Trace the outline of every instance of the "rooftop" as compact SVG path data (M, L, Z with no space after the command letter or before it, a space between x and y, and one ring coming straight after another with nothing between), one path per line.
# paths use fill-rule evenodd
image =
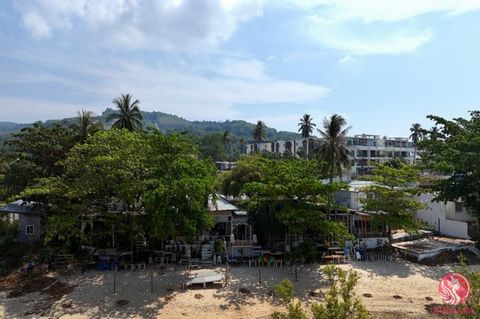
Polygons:
M0 212L3 213L26 214L40 214L45 212L46 208L46 207L39 204L35 202L29 202L21 200L17 200L17 201L12 202L2 207L0 207Z
M215 202L214 203L210 197L208 204L209 208L210 211L239 211L240 209L236 206L230 203L226 198L221 195L217 194L217 198Z

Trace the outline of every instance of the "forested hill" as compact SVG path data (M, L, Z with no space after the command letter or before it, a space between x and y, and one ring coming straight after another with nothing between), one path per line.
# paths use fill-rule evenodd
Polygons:
M142 111L144 119L144 128L154 127L159 129L164 132L184 132L198 136L202 136L211 133L222 133L228 129L231 135L239 139L251 140L254 124L240 120L226 121L222 122L212 121L189 121L178 116L161 112L148 112ZM271 128L267 128L267 140L274 140L299 138L299 134L291 132L281 131ZM9 122L0 122L0 139L29 125ZM98 117L106 128L110 125L106 121L106 116L114 110L108 108ZM67 124L75 119L73 118L58 120L49 120L43 123L49 125L56 123Z

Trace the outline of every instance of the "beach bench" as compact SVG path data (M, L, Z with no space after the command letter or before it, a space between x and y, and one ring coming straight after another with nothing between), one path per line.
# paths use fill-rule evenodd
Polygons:
M186 288L188 286L196 284L202 284L204 289L208 283L219 283L223 284L223 283L225 279L225 275L214 271L207 271L205 272L201 272L196 274L195 276L184 283L184 287Z

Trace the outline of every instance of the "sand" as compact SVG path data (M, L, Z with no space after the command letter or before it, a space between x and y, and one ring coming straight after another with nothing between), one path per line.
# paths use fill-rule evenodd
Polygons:
M113 272L90 271L83 274L71 274L67 275L49 274L62 282L76 286L72 292L45 306L44 315L48 318L186 318L204 319L223 318L267 318L273 311L282 311L283 308L272 294L273 286L286 277L294 281L294 275L287 266L282 268L266 267L261 269L262 284L258 285L258 268L234 267L228 271L228 283L226 287L214 286L205 288L199 287L185 290L181 290L181 282L185 280L187 275L183 268L170 268L164 273L155 270L153 278L153 293L150 292L150 271L117 271L116 293L113 293ZM339 266L346 269L354 269L359 273L360 277L356 292L370 313L376 318L434 318L424 309L427 304L442 303L436 291L439 279L451 270L451 266L432 267L419 265L405 261L379 261L377 262L354 262ZM321 302L321 294L312 297L310 292L319 292L327 286L321 265L308 265L298 270L298 281L294 283L297 297L307 309L312 302ZM31 293L15 298L7 298L8 293L0 290L0 318L23 318L29 310L44 306L46 296L38 292ZM240 288L248 289L248 293L239 292ZM37 318L39 314L29 316ZM225 268L217 270L226 272Z

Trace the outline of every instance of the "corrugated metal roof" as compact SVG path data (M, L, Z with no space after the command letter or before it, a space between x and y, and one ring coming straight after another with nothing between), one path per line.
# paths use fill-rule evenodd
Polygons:
M216 203L215 201L214 203L210 197L208 204L210 212L211 211L239 211L238 207L232 204L221 195L217 195Z
M0 207L0 212L6 213L27 214L40 214L44 212L45 212L45 206L41 207L38 203L34 202L29 202L21 200L16 201L8 204L2 207Z

